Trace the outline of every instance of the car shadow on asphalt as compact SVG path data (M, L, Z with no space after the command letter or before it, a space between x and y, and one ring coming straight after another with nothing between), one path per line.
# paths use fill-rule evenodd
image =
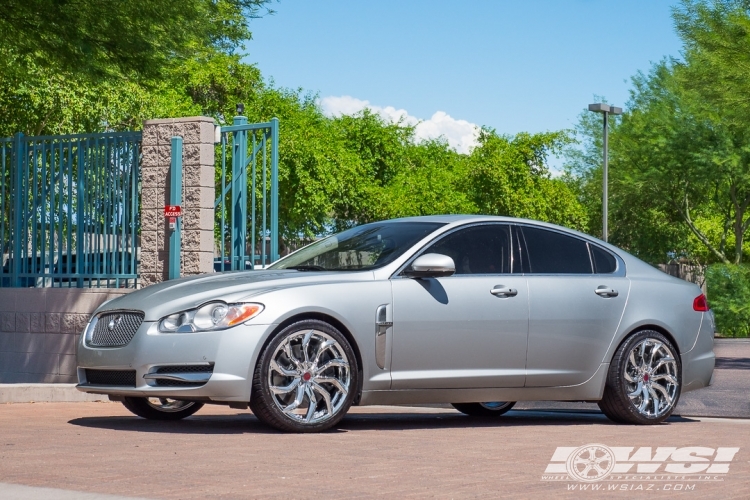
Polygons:
M400 430L461 429L503 427L530 427L590 425L623 425L613 423L600 413L592 411L582 411L578 412L525 410L511 411L500 417L483 418L466 416L459 413L443 412L368 412L366 410L348 414L335 428L325 432L347 432ZM132 416L84 417L69 420L69 424L83 427L123 431L186 434L271 434L279 432L263 424L250 412L233 415L195 415L179 421L154 421ZM698 422L689 418L672 416L663 425Z

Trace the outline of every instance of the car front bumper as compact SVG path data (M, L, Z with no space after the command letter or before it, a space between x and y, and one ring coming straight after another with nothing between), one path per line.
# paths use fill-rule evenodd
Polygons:
M109 395L116 397L166 397L178 399L226 402L249 402L252 371L264 340L275 325L240 325L225 331L163 334L155 332L154 322L143 322L131 341L126 346L111 348L88 347L82 334L77 350L78 384L77 389L83 392ZM213 371L205 384L186 386L161 386L156 379L143 377L154 374L159 368L194 365L212 366ZM135 372L135 385L93 384L87 380L87 370Z

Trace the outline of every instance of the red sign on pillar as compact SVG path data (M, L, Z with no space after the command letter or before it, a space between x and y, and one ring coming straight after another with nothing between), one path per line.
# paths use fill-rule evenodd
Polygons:
M182 215L181 210L181 206L177 205L178 206L165 206L164 209L164 216L172 218L177 217L181 217ZM172 222L171 219L170 222Z

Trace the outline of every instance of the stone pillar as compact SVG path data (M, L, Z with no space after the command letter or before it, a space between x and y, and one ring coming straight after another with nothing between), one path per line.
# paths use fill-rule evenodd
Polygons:
M213 272L215 179L214 174L214 120L208 117L180 118L151 120L144 122L142 145L141 187L142 193L141 224L140 285L145 286L167 280L168 276L169 231L168 222L163 215L164 206L168 204L171 155L171 137L178 136L183 138L183 168L181 276Z

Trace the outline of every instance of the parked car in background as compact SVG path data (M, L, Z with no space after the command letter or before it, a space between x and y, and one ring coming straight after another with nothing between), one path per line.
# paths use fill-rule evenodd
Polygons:
M665 274L610 244L555 225L521 219L479 216L435 216L390 220L363 225L323 239L290 254L264 270L234 272L185 278L153 285L103 304L95 313L78 346L78 390L109 395L139 416L154 419L181 419L208 403L250 408L259 419L278 429L296 432L321 431L337 424L351 405L449 403L470 416L501 416L520 400L595 401L612 421L634 424L657 424L670 416L682 393L710 385L714 364L712 315L700 288Z

